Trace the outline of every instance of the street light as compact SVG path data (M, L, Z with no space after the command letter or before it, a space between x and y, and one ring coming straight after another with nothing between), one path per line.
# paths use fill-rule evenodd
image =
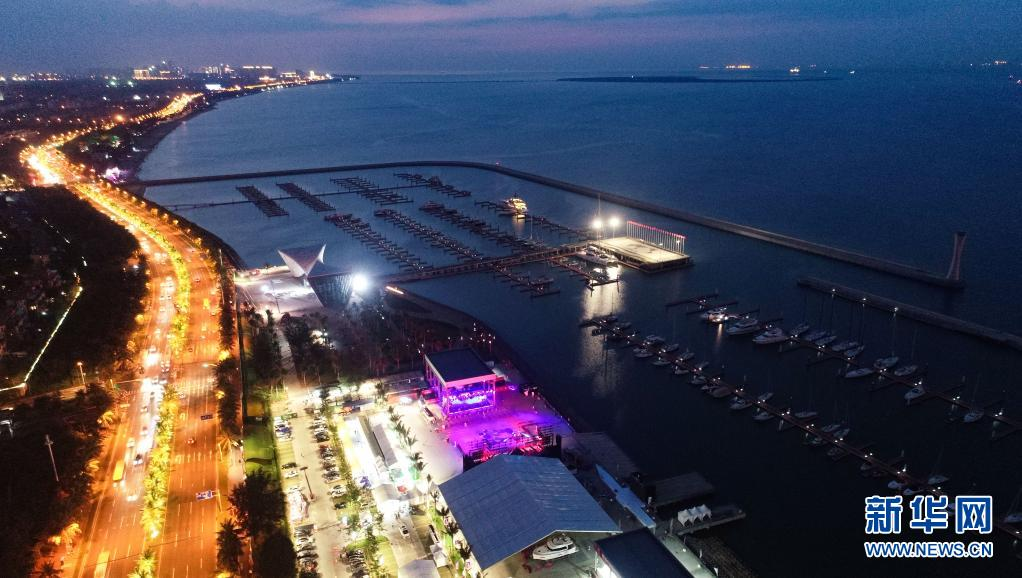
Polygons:
M83 368L83 362L79 360L76 364L79 370L80 375L83 387L86 387L86 382L84 373Z
M307 466L303 466L299 468L303 471L304 476L306 480L309 491L309 500L311 501L315 499L315 498L308 476L307 472L308 468Z
M604 223L602 219L598 217L592 221L591 228L596 231L599 237L602 232L603 226L604 228Z
M612 238L615 234L616 230L621 224L620 218L616 216L609 217L608 223L611 230L611 234Z

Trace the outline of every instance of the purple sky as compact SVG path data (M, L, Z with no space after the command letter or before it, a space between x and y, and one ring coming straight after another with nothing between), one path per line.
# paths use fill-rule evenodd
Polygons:
M115 66L131 67L169 58L188 67L217 62L242 63L268 62L281 66L345 72L454 71L676 70L741 61L768 68L815 62L830 66L956 65L999 58L1022 59L1022 0L225 0L13 0L5 3L0 29L5 43L0 55L0 72Z

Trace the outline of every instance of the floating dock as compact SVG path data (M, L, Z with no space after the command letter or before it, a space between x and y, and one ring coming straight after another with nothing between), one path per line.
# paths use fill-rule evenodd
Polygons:
M353 192L371 201L375 204L382 206L409 203L413 203L412 199L400 193L394 192L394 188L386 188L380 187L371 181L361 177L351 177L347 178L336 178L330 179L334 184L344 188L346 192Z
M333 206L313 195L303 188L293 183L290 182L286 183L277 183L277 186L290 196L296 199L316 212L328 212L336 210Z
M240 186L236 188L247 200L251 202L268 217L273 217L288 216L289 213L268 197L261 191L257 187L250 186Z
M324 216L324 220L353 236L357 240L389 261L396 264L403 270L421 272L433 269L430 265L406 249L389 240L381 234L373 230L369 224L350 214L338 214Z
M444 184L439 177L433 176L426 178L419 174L401 173L395 173L395 176L402 179L418 185L423 185L439 193L455 198L461 198L471 196L471 191L458 189L452 185Z

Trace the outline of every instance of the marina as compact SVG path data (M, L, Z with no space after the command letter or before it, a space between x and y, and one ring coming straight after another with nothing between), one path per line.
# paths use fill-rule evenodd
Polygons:
M940 495L944 492L937 483L931 483L930 479L909 474L903 454L892 459L883 460L867 449L874 444L856 445L846 440L847 431L829 426L819 426L817 420L818 414L814 411L797 411L790 407L770 404L767 396L746 391L745 387L727 382L720 373L707 373L705 364L695 363L678 354L664 352L662 346L650 345L650 338L641 338L633 331L627 334L612 327L619 322L616 316L586 319L579 323L579 327L611 327L605 334L608 339L614 335L623 338L627 346L648 347L657 351L657 357L668 361L669 366L682 369L694 376L689 383L700 386L710 397L719 399L728 398L743 404L732 409L757 408L753 418L757 422L770 422L777 419L777 431L782 432L793 429L801 431L807 441L813 441L812 446L830 446L827 455L836 462L848 457L856 458L860 463L860 474L896 480L904 487L911 488L912 494L925 493ZM1001 531L1013 537L1022 536L1022 531L999 519L994 525ZM948 402L953 398L944 397Z
M499 165L469 161L441 160L437 161L409 161L359 164L284 170L142 180L130 184L137 191L149 187L208 182L341 172L418 167L448 167L477 169L501 174L510 177L591 198L714 229L873 270L925 284L950 289L962 289L966 283L961 279L935 273L916 267L749 226L667 207L657 204ZM348 182L344 179L336 179L337 184L356 190L373 188L370 183ZM412 202L408 199L396 202Z

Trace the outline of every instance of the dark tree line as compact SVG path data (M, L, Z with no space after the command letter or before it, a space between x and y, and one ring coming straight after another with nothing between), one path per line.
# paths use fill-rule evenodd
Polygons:
M60 234L67 238L75 253L84 259L84 264L77 258L69 265L80 277L84 291L33 373L30 386L47 387L70 376L77 361L82 361L85 367L126 372L134 371L133 350L125 347L137 325L134 317L142 311L142 300L146 293L145 263L134 237L123 228L66 190L38 188L25 191L33 211L46 218ZM138 269L129 265L129 259L138 259Z
M218 408L221 426L226 433L234 439L240 438L241 432L241 422L240 415L242 387L239 367L237 359L232 356L222 360L216 365L215 372L219 399Z
M48 537L60 536L63 543L69 538L77 540L74 524L85 526L86 508L92 496L92 484L95 476L101 475L95 462L101 449L101 436L111 419L110 408L114 400L105 388L92 384L85 392L71 400L63 401L56 397L45 396L35 399L31 405L23 404L16 406L12 413L15 429L15 437L0 436L0 510L0 563L4 575L17 576L28 575L34 562L34 546ZM45 442L47 434L53 443L52 448L59 482L55 480L53 468Z
M296 553L283 524L285 513L284 495L277 483L260 470L248 475L244 481L232 490L229 499L238 526L232 523L230 529L223 525L218 533L218 542L223 541L235 550L234 539L243 534L252 540L254 572L262 578L292 578L296 572ZM219 561L224 569L236 564L233 559Z

